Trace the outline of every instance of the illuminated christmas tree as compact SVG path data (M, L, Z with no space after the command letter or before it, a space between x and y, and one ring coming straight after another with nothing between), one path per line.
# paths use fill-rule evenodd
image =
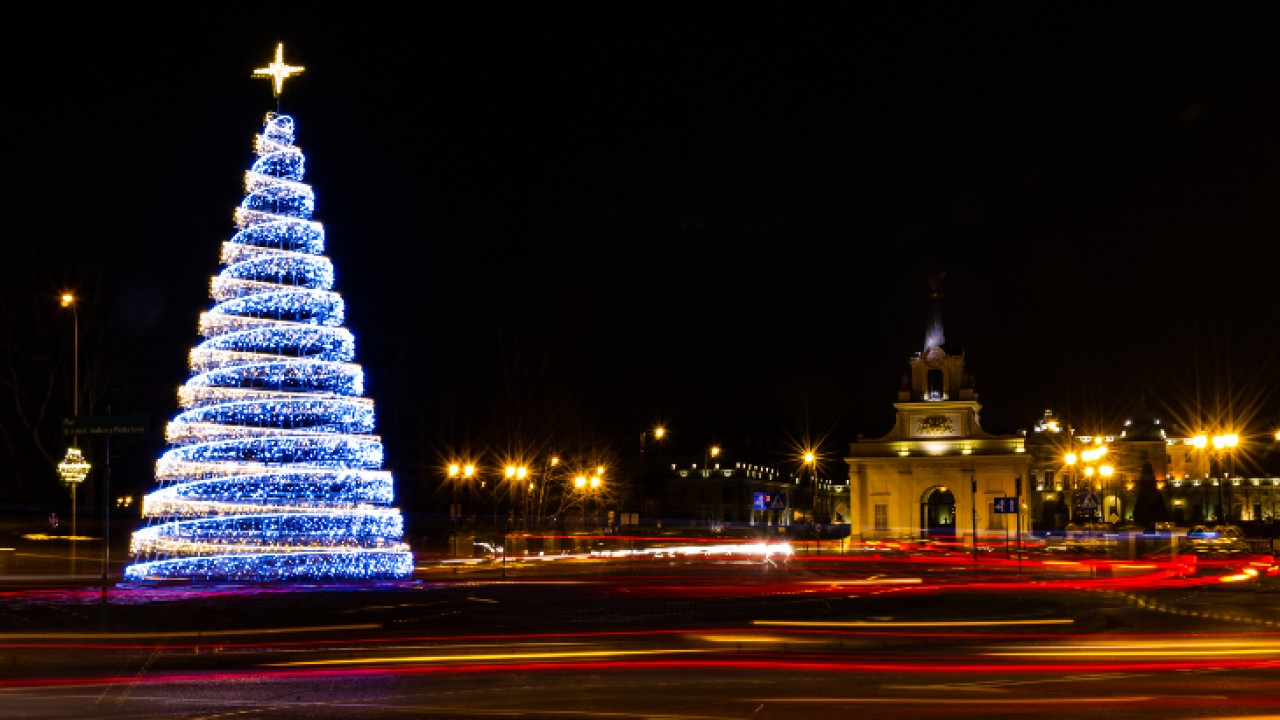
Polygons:
M146 497L142 511L149 524L132 535L135 563L126 568L125 579L182 578L215 580L384 579L408 577L412 572L412 555L401 541L404 522L393 502L392 473L383 470L383 445L374 430L374 404L363 396L363 370L354 361L354 337L344 326L344 300L333 291L334 270L325 253L321 223L311 221L315 196L303 181L304 155L294 144L294 120L285 115L270 112L256 141L256 159L245 177L245 197L234 215L238 232L222 246L221 271L211 282L214 306L199 319L203 341L189 353L190 376L178 395L182 410L167 426L168 449L156 463L157 489ZM274 64L255 73L274 78L277 98L285 78L303 69L284 65L279 47Z

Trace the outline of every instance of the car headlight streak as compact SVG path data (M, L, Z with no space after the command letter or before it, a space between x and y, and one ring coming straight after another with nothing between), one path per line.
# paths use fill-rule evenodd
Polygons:
M178 393L181 410L166 427L169 447L156 463L157 488L144 499L143 514L149 525L135 532L131 543L136 561L126 569L126 579L171 578L255 580L404 578L413 572L412 555L401 541L404 521L395 507L392 474L382 469L383 445L374 434L374 401L363 398L364 374L354 361L354 336L346 329L344 300L334 291L334 268L324 253L324 228L311 218L315 202L311 188L302 181L306 159L293 142L294 122L287 116L270 113L255 145L257 157L244 179L245 197L234 214L238 231L221 249L222 270L209 286L215 305L200 317L201 342L189 354L190 377Z

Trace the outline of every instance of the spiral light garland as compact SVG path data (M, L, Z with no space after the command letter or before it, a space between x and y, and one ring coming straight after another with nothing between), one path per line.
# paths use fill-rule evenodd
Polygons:
M189 355L190 376L179 392L180 411L166 427L167 450L156 463L157 489L144 498L143 513L149 524L133 534L131 548L137 561L125 570L126 581L178 578L244 581L394 579L412 574L412 555L401 541L404 521L395 506L391 472L382 470L383 446L374 434L374 402L363 397L363 370L354 362L354 338L344 325L343 299L333 291L334 270L324 251L323 226L311 220L315 202L311 187L303 182L304 156L294 144L293 118L270 112L255 145L257 158L245 176L245 197L234 216L238 231L221 249L222 271L210 283L214 306L200 317L201 342Z

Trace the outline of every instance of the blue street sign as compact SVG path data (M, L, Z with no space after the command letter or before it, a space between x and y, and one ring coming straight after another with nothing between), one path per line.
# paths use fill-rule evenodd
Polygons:
M1001 497L994 499L994 511L998 514L1015 514L1018 512L1017 505L1017 497Z

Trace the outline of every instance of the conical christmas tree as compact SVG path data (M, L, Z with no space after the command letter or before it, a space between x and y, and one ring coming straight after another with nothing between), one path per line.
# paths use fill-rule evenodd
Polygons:
M392 473L383 470L383 445L374 434L374 403L363 396L363 370L354 363L354 337L344 326L344 300L333 291L334 271L324 252L323 226L311 220L315 196L303 181L304 156L294 144L294 121L288 116L270 113L256 143L257 158L245 178L245 197L235 215L238 232L222 246L222 272L211 280L214 306L199 319L203 341L189 353L191 375L178 394L182 410L167 426L168 449L156 463L157 489L146 497L142 512L149 525L133 534L132 549L136 562L125 569L125 580L172 578L248 581L403 578L413 573L412 555L402 541L403 521L393 502Z

